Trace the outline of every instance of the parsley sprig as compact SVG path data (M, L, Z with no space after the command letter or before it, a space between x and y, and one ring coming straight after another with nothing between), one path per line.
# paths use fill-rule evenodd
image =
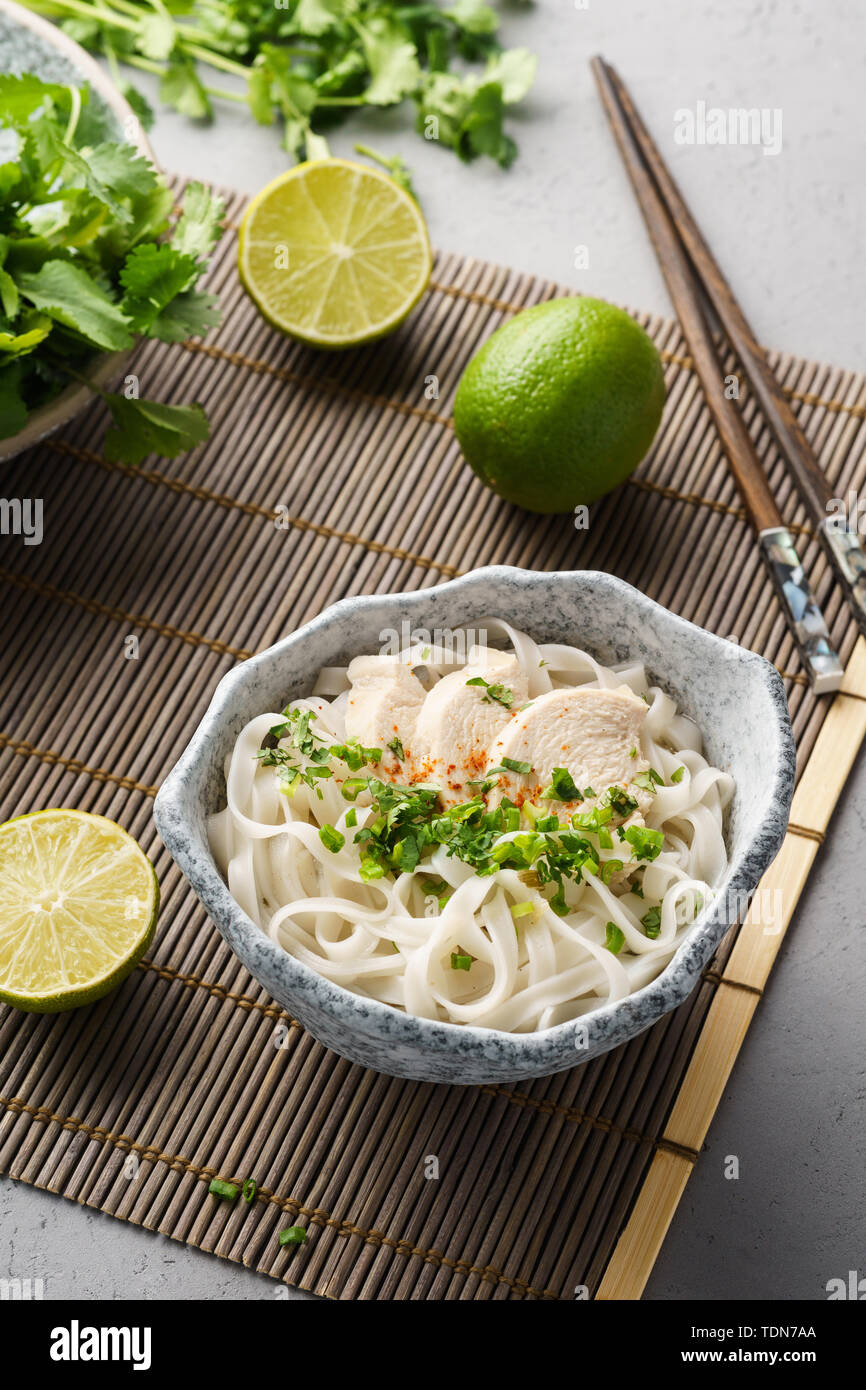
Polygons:
M160 174L131 145L115 140L105 110L90 99L89 89L50 83L28 74L0 76L0 437L15 436L34 412L76 380L91 385L89 378L100 354L128 349L144 336L174 343L205 332L219 321L216 298L196 288L219 230L222 204L199 184L189 185L181 214L171 226L173 193ZM200 405L168 405L138 396L136 378L128 377L123 394L100 392L115 421L105 440L108 458L136 465L151 452L173 457L208 438L208 422Z

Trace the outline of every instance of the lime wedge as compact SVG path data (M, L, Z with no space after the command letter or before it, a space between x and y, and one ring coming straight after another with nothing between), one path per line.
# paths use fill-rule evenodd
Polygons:
M0 1000L27 1011L57 1012L95 1001L122 981L147 949L154 933L160 894L154 869L133 839L107 818L75 810L59 809L30 813L0 825Z
M428 285L433 262L426 227L416 201L386 174L351 161L331 158L302 163L272 181L250 202L239 232L239 270L242 282L264 316L275 326L290 335L317 347L346 348L378 338L400 325Z

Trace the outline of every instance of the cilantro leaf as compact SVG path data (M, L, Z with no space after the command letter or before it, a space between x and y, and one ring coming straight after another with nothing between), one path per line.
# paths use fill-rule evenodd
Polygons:
M178 251L173 244L162 243L149 243L134 247L126 259L119 277L125 292L121 305L134 332L148 334L155 320L171 301L190 287L198 275L198 266L193 258Z
M105 398L114 421L114 426L107 434L105 444L106 457L114 461L139 464L152 452L172 458L209 438L209 428L206 416L200 405L184 406L167 405L144 399L127 399L124 395L108 394Z
M50 259L36 273L22 272L17 277L18 288L23 298L54 320L76 331L92 343L107 350L120 350L132 346L133 340L128 319L106 291L80 266L64 260Z
M214 195L199 182L192 182L186 187L181 215L176 224L172 238L172 246L179 253L197 259L208 256L221 235L221 221L224 211L224 201Z
M488 82L481 86L473 95L463 116L455 147L460 158L468 160L482 154L488 155L504 168L510 166L516 156L517 150L514 141L503 132L504 106L502 89L498 82Z
M416 50L399 26L383 18L376 18L367 22L361 29L361 39L371 78L370 84L363 93L364 102L371 105L393 105L417 89L421 75Z
M182 114L198 120L211 120L214 113L210 100L193 63L187 58L173 58L161 79L159 90L161 99Z
M500 86L504 104L513 104L525 98L533 84L537 67L537 57L524 48L516 48L498 53L489 59L484 71L483 77L484 83L494 83Z

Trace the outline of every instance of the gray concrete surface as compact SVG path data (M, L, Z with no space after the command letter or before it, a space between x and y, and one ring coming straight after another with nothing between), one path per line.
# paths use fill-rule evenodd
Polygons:
M403 154L413 170L434 243L545 275L619 302L668 312L667 297L592 86L586 60L597 50L619 65L764 343L861 370L866 368L861 229L866 215L861 100L866 52L866 16L856 0L730 0L723 6L704 0L590 0L586 9L564 0L542 0L532 8L503 5L505 41L534 48L541 60L537 92L513 127L522 154L508 174L479 163L469 168L412 133L409 111L361 116L332 140L336 153L350 154L355 139ZM866 977L863 853L866 770L861 762L851 781L736 1069L647 1290L649 1299L824 1299L827 1280L866 1269L861 1119L866 1073L863 1000ZM8 1181L0 1185L0 1277L42 1277L47 1297L273 1299L272 1280ZM161 115L152 139L167 167L254 190L286 166L277 139L229 106L213 129L198 129L173 114ZM782 148L777 157L748 146L677 145L673 139L675 110L707 106L782 109ZM739 1179L723 1176L728 1155L739 1158ZM575 246L588 248L588 269L574 267Z

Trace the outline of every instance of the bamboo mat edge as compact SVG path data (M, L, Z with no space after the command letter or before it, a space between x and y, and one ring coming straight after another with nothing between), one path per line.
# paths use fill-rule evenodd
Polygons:
M774 931L769 934L759 908L748 913L718 983L728 986L714 995L663 1133L665 1141L700 1152L829 825L833 813L866 736L866 638L860 637L847 667L843 683L828 712L794 796L788 831L778 856L762 878L755 900L768 893L782 893L782 917L773 921ZM641 1185L628 1220L616 1244L596 1294L596 1300L636 1301L643 1293L694 1166L690 1160L668 1148L658 1148Z

